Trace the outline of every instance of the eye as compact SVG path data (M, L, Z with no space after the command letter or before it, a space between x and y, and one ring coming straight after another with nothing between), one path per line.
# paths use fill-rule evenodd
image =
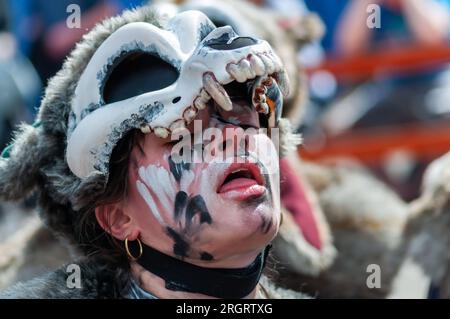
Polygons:
M133 52L128 54L123 58L116 65L112 67L103 88L103 99L107 104L119 101L145 93L163 89L174 83L178 79L179 73L175 67L163 60L153 54L142 52Z

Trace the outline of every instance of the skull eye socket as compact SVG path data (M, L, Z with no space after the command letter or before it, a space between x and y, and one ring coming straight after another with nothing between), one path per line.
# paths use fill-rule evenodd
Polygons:
M103 89L103 101L107 104L123 100L146 93L163 89L174 83L179 78L179 72L175 67L158 57L152 54L144 52L135 52L126 54L116 65L112 67L106 79Z

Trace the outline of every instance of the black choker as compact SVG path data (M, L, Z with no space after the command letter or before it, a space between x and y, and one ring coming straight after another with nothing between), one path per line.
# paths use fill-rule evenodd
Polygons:
M162 253L148 246L142 244L143 252L141 257L136 261L144 268L164 280L166 289L174 291L181 291L193 293L198 293L213 297L228 299L238 299L243 298L250 294L255 288L258 283L266 262L267 257L271 246L267 246L248 267L235 269L206 268L194 265L180 260ZM138 255L140 250L138 246L135 242L129 244L129 248L132 253Z

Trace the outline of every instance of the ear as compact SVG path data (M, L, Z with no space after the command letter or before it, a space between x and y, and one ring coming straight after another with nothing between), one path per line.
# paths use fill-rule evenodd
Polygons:
M134 224L130 216L126 214L119 203L115 204L111 204L103 205L96 207L95 212L96 218L99 224L103 229L114 237L119 240L124 240L127 238L132 241L136 239L139 235L139 230Z

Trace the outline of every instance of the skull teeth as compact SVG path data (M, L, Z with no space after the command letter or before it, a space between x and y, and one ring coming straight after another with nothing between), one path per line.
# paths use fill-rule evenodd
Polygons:
M279 58L272 52L266 53L260 53L256 55L252 54L236 63L230 63L226 66L226 70L231 77L238 82L242 83L250 79L253 79L258 76L269 75L274 75L278 73L282 76L285 83L284 91L288 91L287 87L289 83L281 62Z
M253 79L256 75L255 71L251 68L251 64L250 63L247 59L243 59L239 64L239 69L241 69L246 79Z
M140 127L141 132L145 134L147 134L151 133L151 129L149 125L144 125Z
M211 97L206 90L202 89L200 92L200 93L199 97L204 101L206 102L210 100L211 98Z
M172 133L172 134L178 131L182 130L186 128L184 120L175 120L169 127L169 128Z
M213 98L216 103L226 111L232 111L232 102L228 94L220 83L218 83L212 74L206 73L203 77L203 84L205 89L209 95Z
M163 138L167 138L169 136L169 132L167 128L161 127L158 127L154 128L154 134L158 137Z
M254 72L256 76L261 76L265 74L265 69L264 64L261 59L257 56L255 55L251 55L249 58L250 67L251 67Z
M266 101L266 95L264 94L262 94L257 97L257 101L261 103L266 103L267 99Z
M264 77L259 77L256 81L254 89L252 94L252 98L253 104L256 110L261 113L268 114L270 110L270 109L267 103L267 96L268 88L273 85L273 83L274 79L270 76L266 76Z
M194 101L194 105L197 110L202 110L206 107L208 102L211 98L209 94L207 93L205 89L203 89L199 92L201 93L196 97Z
M264 64L265 68L267 74L271 74L275 72L276 70L276 66L274 61L264 54L260 54L259 56Z
M257 112L265 114L268 114L269 112L269 107L267 103L263 102L264 103L258 103L256 106L256 108Z
M207 103L208 102L204 102L201 98L197 97L194 101L194 105L198 110L202 110L206 107Z
M187 123L189 123L196 117L197 113L197 109L194 107L188 107L183 113L183 117Z
M233 63L231 63L226 66L226 68L227 72L237 81L241 83L245 82L247 79L245 75L245 70L242 69L237 65Z

